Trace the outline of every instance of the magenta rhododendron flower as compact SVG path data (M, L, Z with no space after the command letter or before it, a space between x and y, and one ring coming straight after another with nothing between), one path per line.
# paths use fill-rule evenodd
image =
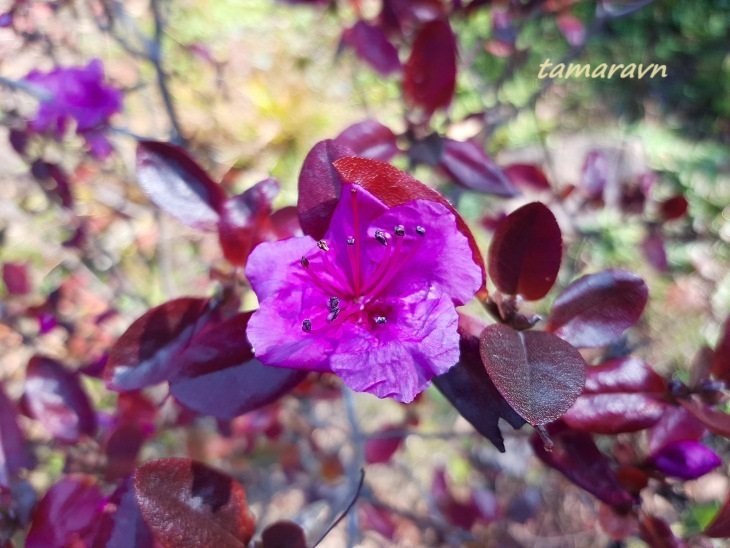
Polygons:
M692 440L684 440L670 443L658 450L650 459L656 468L668 476L688 480L699 478L720 466L721 461L717 454L699 442Z
M101 61L95 58L85 67L56 68L49 72L32 71L25 77L26 81L48 92L49 97L42 100L35 118L29 124L30 130L41 133L54 130L57 138L62 137L71 119L75 120L77 133L85 139L92 153L99 157L106 157L111 151L110 145L103 133L111 116L121 110L123 96L121 91L104 84L104 73Z
M455 306L463 304L473 297L483 281L481 270L474 262L467 238L458 230L455 215L444 206L433 201L417 200L390 209L359 185L345 185L324 239L318 242L309 236L261 244L249 256L246 273L261 304L249 322L247 333L258 359L268 365L336 373L353 390L367 392L382 398L391 397L402 402L410 402L429 385L430 380L455 365L459 358L459 339Z

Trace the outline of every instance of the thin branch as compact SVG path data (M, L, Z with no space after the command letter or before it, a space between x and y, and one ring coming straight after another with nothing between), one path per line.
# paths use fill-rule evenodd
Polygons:
M14 80L0 76L0 85L5 87L14 91L21 91L32 96L40 101L47 101L53 98L52 94L44 88L41 87L22 80Z
M365 472L361 467L359 481L353 496L351 500L347 506L337 519L333 522L312 547L316 548L326 537L348 514L360 496L364 482Z

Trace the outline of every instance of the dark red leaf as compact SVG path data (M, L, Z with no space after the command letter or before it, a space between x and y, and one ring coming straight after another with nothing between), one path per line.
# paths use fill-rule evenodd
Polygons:
M709 431L717 435L725 437L730 437L730 414L725 413L705 404L695 396L688 399L679 399L679 403L691 414L702 423L706 426Z
M187 297L169 301L152 309L136 320L132 324L110 350L105 372L105 379L109 389L121 391L134 390L153 385L169 379L177 368L176 354L187 345L195 332L206 322L210 315L209 299Z
M371 530L375 531L387 539L391 541L395 539L396 531L396 525L394 521L394 515L389 509L371 504L363 501L358 504L358 520L360 525L363 530Z
M24 390L24 404L30 415L39 421L53 437L60 441L68 443L77 443L82 435L94 435L97 425L96 416L87 395L81 385L79 375L69 371L52 359L37 355L32 357L27 366Z
M543 425L555 420L568 410L578 397L584 385L586 365L580 353L568 343L550 333L530 331L519 332L506 325L494 324L485 328L480 337L480 354L489 376L509 404L532 425Z
M659 213L663 220L672 220L680 218L686 214L688 207L688 203L685 197L681 195L676 195L659 203Z
M469 228L455 209L441 194L425 185L406 173L386 163L363 158L350 157L340 159L334 162L334 166L344 182L355 184L359 184L389 207L395 207L416 200L428 200L437 202L445 206L455 215L458 229L469 241L474 262L484 270L484 263L478 246Z
M351 28L344 30L342 37L342 42L353 49L357 55L381 75L387 76L401 70L401 65L396 47L389 41L381 28L361 20Z
M516 187L526 188L538 191L550 190L551 186L544 172L537 166L530 164L512 164L503 169L504 173Z
M140 510L156 541L164 547L194 546L245 547L252 537L255 529L255 521L249 511L243 486L228 475L189 459L169 458L149 462L137 469L134 478L134 492Z
M712 538L726 538L730 537L730 495L729 493L722 506L713 519L703 532L703 535Z
M100 511L104 503L102 495L95 481L91 476L79 475L71 475L62 478L48 490L33 512L32 525L25 541L26 548L47 548L51 546L85 546L92 540Z
M18 411L15 405L6 395L2 384L0 384L0 486L9 487L19 471L24 468L28 469L33 468L34 463L25 446L25 440L17 422Z
M533 202L514 211L498 226L490 245L488 256L488 266L489 274L497 288L505 294L521 294L526 300L536 300L544 297L553 285L559 271L562 255L562 238L560 229L554 216L548 208L539 202Z
M462 336L460 342L460 361L446 373L434 378L433 383L464 418L472 424L477 431L491 441L500 452L505 451L503 438L497 423L501 417L515 428L520 428L525 422L500 394L487 373L479 354L479 341L477 337L463 331L463 326L460 320L460 329Z
M443 142L443 150L439 165L440 169L455 183L473 191L507 197L519 196L519 191L514 187L509 179L501 169L497 167L480 146L471 141L461 142L446 138Z
M639 431L654 425L660 419L666 408L666 404L656 395L637 393L608 393L604 394L585 394L579 397L573 406L563 415L563 419L571 428L598 434L614 434Z
M612 269L582 277L570 284L554 302L545 329L553 332L576 347L597 347L607 345L638 321L648 300L648 289L641 277L626 271Z
M712 373L714 377L725 382L730 387L730 315L723 324L721 334L716 346L714 354L714 358L712 364Z
M278 521L268 526L262 533L262 548L307 548L305 531L297 524L290 521L282 520L284 521Z
M31 166L31 173L38 181L51 198L60 202L62 206L68 209L73 209L73 199L70 182L65 172L56 164L50 163L40 160L36 160Z
M654 230L649 232L641 244L641 249L647 261L659 272L666 272L669 268L668 259L664 243L664 239L658 230Z
M373 119L368 119L348 127L335 139L335 143L350 149L359 157L368 158L380 161L387 162L400 152L396 142L396 136L391 129Z
M225 192L196 162L184 149L168 143L152 141L140 141L137 150L136 173L139 184L155 205L185 225L204 230L215 230L221 209L226 198Z
M531 444L537 457L549 466L559 471L571 481L595 496L600 500L612 506L625 509L630 507L632 503L632 497L621 485L606 459L595 444L590 434L572 430L562 423L558 422L547 426L547 430L553 442L552 451L546 451L543 442L536 434L531 437Z
M660 518L649 515L645 515L640 518L639 525L639 537L651 547L672 548L678 548L687 546L675 536L667 522Z
M290 391L303 380L307 373L301 370L265 366L254 357L252 349L246 340L246 327L252 312L245 312L236 315L194 337L182 354L177 359L177 372L170 382L171 393L180 403L197 412L225 419L231 419L274 401Z
M460 501L455 498L449 489L446 478L445 470L440 468L435 471L431 491L437 508L451 524L469 531L476 521L481 517L479 509L473 501L465 502Z
M597 149L588 153L585 160L582 170L581 178L579 187L587 196L590 200L601 200L608 180L610 168L608 160L605 154Z
M330 219L338 202L343 182L333 164L338 159L355 155L351 150L331 140L325 140L316 144L308 154L303 163L298 182L298 197L297 208L300 224L303 231L317 240L323 238L328 228Z
M103 445L107 460L107 464L104 479L108 481L116 481L131 474L136 467L139 453L149 434L139 425L121 422L115 425L105 438Z
M31 291L31 283L27 265L16 263L4 263L2 269L2 276L8 295L28 295Z
M637 531L638 524L636 516L630 512L618 512L611 506L602 502L599 507L598 520L602 530L614 540L625 540Z
M411 53L404 69L404 77L402 87L406 104L412 109L419 109L428 117L437 109L446 107L450 104L454 94L456 83L456 68L457 46L455 37L447 20L441 19L425 23L414 40Z
M557 23L558 27L570 45L574 47L582 46L585 42L586 34L586 29L581 21L570 13L564 13L557 16Z
M712 349L707 346L702 346L694 355L690 368L690 376L688 385L693 391L700 387L708 380L713 370L713 363L716 358L715 353Z
M104 507L99 523L99 527L91 548L153 548L154 543L150 529L144 521L135 497L131 479L121 484L112 495Z
M702 438L706 432L706 429L702 423L681 406L666 406L665 410L660 419L652 428L647 431L647 437L649 453L654 453L669 443L688 440L698 440Z
M584 390L584 394L589 393L601 394L606 393L650 393L663 394L666 389L666 383L663 377L654 371L649 364L636 357L627 356L610 360L596 366L588 367Z
M271 217L271 221L276 239L284 239L292 237L299 237L304 235L300 225L296 206L287 206L272 213Z
M403 430L403 425L387 425L376 432L365 442L365 459L368 464L380 463L384 463L388 462L404 442L404 435L394 435Z
M238 266L245 266L247 258L255 245L268 239L276 239L273 235L274 229L271 222L272 203L281 188L279 184L274 178L268 178L258 183L241 194L228 199L222 204L218 226L219 241L225 257L232 264Z

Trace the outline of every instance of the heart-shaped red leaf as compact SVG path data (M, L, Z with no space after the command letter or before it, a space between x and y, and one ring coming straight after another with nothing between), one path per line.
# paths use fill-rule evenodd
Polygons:
M537 166L530 164L512 164L503 169L505 174L515 186L538 191L550 190L551 186L544 172Z
M336 143L352 150L357 156L387 162L400 152L396 143L396 136L391 129L375 120L368 119L348 127L335 139Z
M224 419L231 419L274 401L290 391L306 377L307 371L266 366L254 358L253 352L246 339L246 328L252 312L238 314L217 325L214 329L207 329L194 338L177 360L178 369L170 384L171 393L183 405L200 413Z
M537 457L549 466L559 471L571 481L592 494L602 501L612 506L625 509L631 508L632 502L632 497L621 485L606 459L595 444L590 434L572 430L562 423L558 422L548 426L547 430L553 442L552 450L547 452L542 441L536 434L531 437L531 445Z
M331 140L325 140L316 144L308 154L303 163L298 182L298 196L297 209L302 230L307 234L318 240L323 238L328 228L331 217L338 202L341 191L342 183L340 176L333 166L335 160L355 155L351 150Z
M461 142L446 138L443 142L443 148L439 164L440 169L455 183L473 191L507 197L512 197L520 194L502 170L487 156L482 147L471 141Z
M435 110L449 106L453 97L456 84L456 67L457 45L454 34L448 21L443 18L426 23L420 30L413 43L411 54L405 66L402 88L406 104L412 109L420 109L429 117Z
M402 434L397 434L403 430L403 426L397 425L388 425L373 434L365 443L365 461L369 464L388 462L401 446L405 438Z
M480 354L489 376L509 404L532 425L543 425L555 420L568 410L578 397L584 385L586 373L586 364L579 352L569 344L551 333L530 331L520 332L506 325L494 324L485 328L480 337Z
M648 300L648 289L642 278L627 271L612 269L582 277L570 284L554 302L545 329L556 334L576 347L597 347L606 345L616 339L627 329L636 323L641 315Z
M30 293L32 289L31 280L28 270L28 264L12 263L7 262L2 265L2 278L9 295L26 295Z
M554 216L548 208L539 202L533 202L513 211L497 228L489 248L488 259L488 268L491 279L500 291L511 295L520 294L527 300L536 300L544 297L553 285L559 271L562 255L562 238L560 229Z
M191 460L182 458L169 458L148 462L136 470L134 477L134 490L136 499L143 517L153 534L155 541L164 547L194 546L245 547L252 538L256 523L248 508L245 490L241 484L228 475Z
M137 149L136 173L139 184L155 205L185 225L204 230L215 230L222 206L226 198L225 192L216 182L212 180L206 171L195 162L184 149L169 143L150 141L141 141Z
M153 385L169 379L178 366L176 355L189 341L193 335L210 316L209 299L187 297L169 301L150 310L132 323L132 324L111 348L105 370L105 379L108 387L113 390L123 391L134 390Z
M484 270L484 263L481 253L472 233L462 218L454 208L441 194L425 185L406 173L386 163L363 158L351 157L340 159L334 162L334 166L344 182L354 184L360 184L388 207L395 207L416 200L428 200L437 202L448 208L455 216L459 231L466 236L469 242L474 262Z
M38 420L57 440L67 443L77 443L82 435L92 436L95 432L97 425L96 415L76 373L69 371L59 363L49 358L37 355L28 362L23 398L25 406L31 416Z

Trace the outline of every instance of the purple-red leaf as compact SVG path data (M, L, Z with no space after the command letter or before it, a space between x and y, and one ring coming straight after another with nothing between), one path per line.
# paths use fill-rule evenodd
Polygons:
M666 411L667 407L661 396L666 390L665 380L641 360L630 356L611 360L600 365L588 368L586 381L583 393L563 417L563 421L574 429L601 434L613 434L639 431L654 425Z
M401 70L401 65L396 47L389 41L381 28L361 20L351 28L344 30L342 37L343 43L353 48L356 54L376 71L382 75L387 76Z
M590 434L573 430L559 422L546 427L553 442L552 451L546 451L543 442L537 435L533 435L530 441L537 457L549 466L559 471L571 481L611 506L627 508L632 505L632 497L621 485L618 479L604 456L596 446Z
M2 384L0 384L0 486L9 487L12 479L23 468L29 469L33 467L34 463L25 446L25 440L17 422L18 411L15 405L6 395Z
M537 191L550 190L551 186L544 172L537 166L530 164L512 164L503 169L504 173L516 187L528 188Z
M25 548L47 548L53 546L84 546L90 544L95 532L99 513L104 503L102 495L95 481L91 476L79 475L71 475L63 478L48 490L33 512L31 528L25 540Z
M610 167L606 156L602 151L596 150L592 150L586 157L582 170L580 185L581 190L592 200L601 200L608 180Z
M177 360L178 372L170 382L171 393L183 405L200 413L224 419L231 419L272 402L287 393L303 380L307 373L301 370L265 366L254 357L252 350L246 339L246 329L251 312L237 314L211 329L207 329L194 338Z
M666 272L669 268L669 264L663 237L658 230L651 230L641 243L641 249L648 263L660 272Z
M707 527L703 533L703 535L711 538L725 538L730 537L730 495L729 493L721 508Z
M194 546L245 547L252 538L256 523L249 511L243 486L228 475L189 459L169 458L149 462L137 469L134 476L134 486L135 496L143 517L157 542L164 547Z
M60 441L68 443L77 443L82 435L94 435L97 425L96 416L87 396L81 385L78 374L67 370L59 363L49 358L37 355L28 362L23 398L25 406L31 416L39 421L53 437Z
M485 328L480 337L480 354L489 376L509 404L525 419L533 425L543 425L555 420L568 410L578 397L584 385L586 365L580 353L572 346L551 333L530 331L519 332L506 325L494 324Z
M305 531L299 525L291 521L285 520L281 520L270 525L262 532L262 548L307 548Z
M678 441L691 440L697 441L703 437L707 431L702 423L681 406L666 406L661 418L654 426L647 431L647 440L649 452L653 453L657 451L667 444Z
M471 141L461 142L446 138L443 142L443 150L439 164L440 169L452 180L459 185L474 191L508 197L516 196L520 193L512 184L510 180L501 169L497 167L480 146Z
M669 443L654 453L648 461L666 476L689 480L695 479L706 474L720 466L722 461L711 449L694 440L683 440Z
M659 203L659 213L663 220L674 220L680 218L686 214L688 209L688 201L683 195L676 195Z
M368 464L380 463L384 463L388 462L401 446L405 440L402 434L398 435L404 428L400 425L389 425L382 428L371 436L365 443L365 459Z
M203 325L210 314L209 300L201 298L180 298L162 304L150 310L136 320L118 340L110 351L105 371L105 379L108 387L113 390L123 391L134 390L153 385L169 379L177 368L176 354L187 344L195 332Z
M709 431L719 436L730 437L730 414L719 411L707 405L695 396L688 399L679 399L679 403L691 414L703 424L706 426Z
M488 257L488 268L491 279L500 291L511 295L520 294L527 300L536 300L544 297L553 285L559 271L562 255L562 238L560 229L554 216L548 208L539 202L533 202L514 211L498 226L490 245Z
M342 180L332 164L338 159L355 155L350 149L330 140L325 140L316 144L308 154L303 163L298 182L298 196L297 209L302 230L307 234L318 240L325 236L331 217L338 202L342 186Z
M268 239L274 239L273 234L274 230L271 219L272 203L281 188L279 184L274 178L268 178L258 183L241 194L228 199L222 204L218 225L219 241L225 257L232 264L238 266L245 266L246 260L255 245Z
M404 77L402 87L406 104L412 109L419 109L428 117L437 109L446 107L450 104L454 94L456 83L456 69L457 43L453 32L447 20L441 19L425 23L413 42L412 51L404 69Z
M12 263L4 263L2 269L2 278L9 295L28 295L31 291L30 277L28 272L28 268L26 264Z
M144 521L135 497L130 478L118 487L104 507L97 532L91 548L152 548L154 543L150 529Z
M484 264L480 250L472 233L464 221L455 209L441 194L425 185L406 173L386 163L363 158L350 157L340 159L334 162L334 166L342 181L352 184L359 184L381 201L388 207L395 207L416 200L428 200L440 203L446 207L455 215L458 229L468 239L472 253L473 260L484 272Z
M60 201L61 205L68 209L73 209L73 196L71 192L71 185L67 175L57 164L50 163L40 160L36 160L31 166L31 173L38 181L49 196Z
M221 209L226 198L224 191L208 174L184 149L168 143L152 141L141 141L137 149L136 172L139 184L155 205L185 225L204 230L215 230Z
M434 378L433 383L464 418L472 424L477 431L491 441L500 452L505 452L504 441L497 422L502 418L515 428L520 428L526 421L511 407L497 389L487 373L479 354L479 338L463 332L460 344L460 361L446 373Z
M368 119L348 127L335 139L335 143L350 149L359 157L368 158L380 161L387 162L400 152L396 143L396 136L391 129L375 120Z
M594 274L587 275L571 283L554 302L545 330L553 332L576 347L592 348L607 345L617 338L627 329L637 322L643 311L648 299L648 289L641 277L626 271L611 269Z

